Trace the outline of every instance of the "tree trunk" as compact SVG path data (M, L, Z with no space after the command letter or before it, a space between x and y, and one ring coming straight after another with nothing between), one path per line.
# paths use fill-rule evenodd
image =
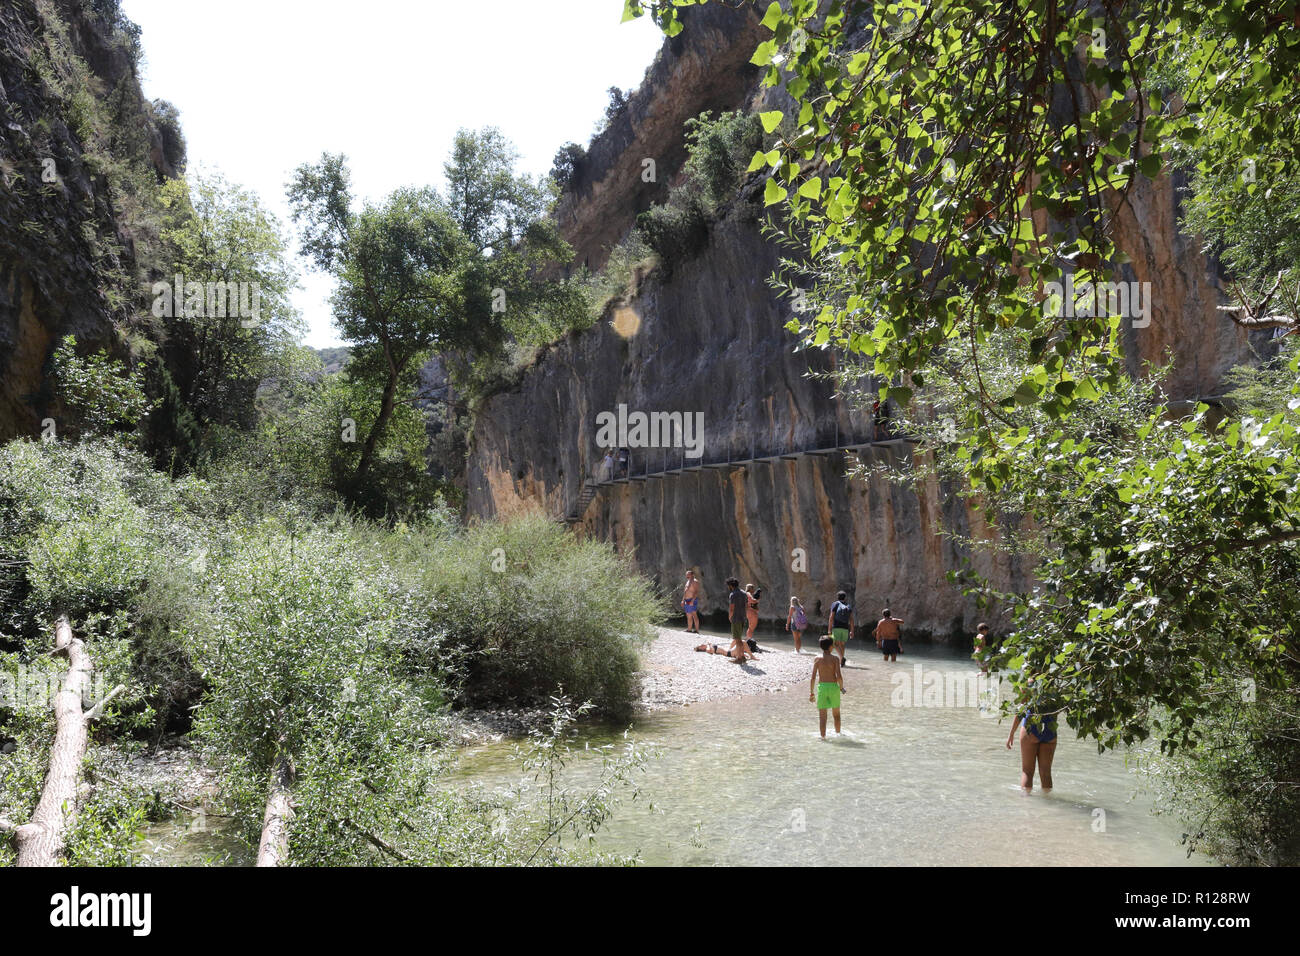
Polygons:
M88 743L87 716L83 711L82 699L93 668L83 641L74 637L67 616L59 616L55 626L55 653L67 654L69 667L54 702L57 727L43 792L29 822L17 828L15 833L18 855L17 866L58 866L63 851L66 830L74 823L82 765Z
M353 480L355 494L359 494L371 466L378 443L386 430L395 408L397 387L400 373L396 370L391 372L383 390L380 411L367 436Z
M289 821L292 815L292 803L291 790L294 774L287 757L281 756L272 772L256 866L261 867L277 867L288 857Z

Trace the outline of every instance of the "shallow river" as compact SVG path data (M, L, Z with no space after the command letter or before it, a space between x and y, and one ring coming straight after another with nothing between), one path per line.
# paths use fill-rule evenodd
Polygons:
M1009 724L980 711L974 692L966 695L975 706L909 706L939 703L945 681L953 704L963 702L958 692L978 690L969 660L934 649L914 649L892 664L851 650L842 711L844 736L821 741L805 683L785 691L686 707L637 719L632 736L659 751L640 778L641 798L621 805L596 842L604 850L638 854L648 864L925 865L1188 865L1176 820L1150 815L1148 799L1134 796L1142 779L1119 754L1097 755L1095 745L1063 733L1053 768L1054 791L1025 795L1018 786L1019 751L1005 749ZM487 787L515 785L519 772L508 743L466 751L461 777ZM578 760L572 782L594 776L595 762ZM615 738L596 732L593 743Z
M1188 865L1179 841L1181 829L1175 820L1151 815L1132 756L1097 753L1095 746L1064 731L1055 759L1053 792L1025 794L1018 787L1019 752L1005 749L1008 726L976 699L975 669L968 659L937 649L914 647L895 664L851 651L841 738L820 739L806 682L788 690L658 712L637 719L631 735L657 752L639 779L640 798L622 802L596 842L605 851L639 855L648 864L921 865ZM200 834L182 819L151 828L141 847L158 864L221 862L247 865L249 854L227 838L220 820ZM466 749L453 785L517 789L522 778L514 741ZM569 765L569 785L595 779L598 762L583 755ZM589 728L583 738L595 744L621 739L621 729Z

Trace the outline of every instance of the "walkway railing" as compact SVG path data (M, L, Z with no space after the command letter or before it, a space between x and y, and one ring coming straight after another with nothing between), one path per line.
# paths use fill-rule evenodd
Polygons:
M796 449L782 450L760 456L752 444L749 457L733 458L730 446L726 459L688 458L684 449L647 449L641 456L641 469L635 469L637 455L630 451L627 469L622 469L617 461L613 463L612 474L604 474L610 466L598 465L593 475L585 480L576 503L563 520L570 524L578 522L600 489L610 486L670 477L712 469L727 470L810 456L814 457L850 453L860 454L864 449L876 447L903 447L919 444L919 440L910 436L893 434L888 428L878 428L876 438L841 441L837 425L834 444Z

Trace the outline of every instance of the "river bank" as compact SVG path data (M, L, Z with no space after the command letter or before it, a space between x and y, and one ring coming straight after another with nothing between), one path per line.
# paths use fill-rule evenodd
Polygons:
M694 651L702 643L717 644L724 654L730 642L729 636L712 633L691 634L678 629L659 627L654 641L642 658L642 709L652 711L762 693L782 693L798 682L810 678L813 657L808 648L817 649L815 640L805 640L805 652L801 655L759 640L761 652L755 660L737 664L725 656Z
M788 647L774 646L770 640L761 641L759 659L738 665L726 657L694 651L701 642L717 643L725 650L730 638L714 633L688 634L681 630L657 627L655 639L642 657L642 695L638 710L650 712L766 693L784 693L809 677L816 642L810 637L801 656ZM107 750L104 764L114 778L158 793L163 801L187 811L218 803L217 773L182 736L142 750ZM476 747L523 737L543 723L549 713L543 708L515 708L453 711L444 717L447 742L454 747Z

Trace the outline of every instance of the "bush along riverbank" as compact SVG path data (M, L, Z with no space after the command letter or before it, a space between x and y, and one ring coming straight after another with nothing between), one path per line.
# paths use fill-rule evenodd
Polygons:
M210 794L261 864L565 862L582 853L574 838L599 825L644 759L632 744L609 754L598 794L568 791L559 767L579 716L625 721L639 698L638 654L662 605L650 586L602 543L580 543L543 517L465 527L442 508L384 524L282 498L271 502L234 494L221 474L175 480L156 472L142 456L108 439L77 444L14 442L0 449L0 715L0 862L127 863L141 825L190 806L180 793L123 770L122 758L161 740L194 747L213 777ZM489 713L506 705L532 725L524 771L544 774L556 792L547 812L436 788L453 745L484 720L452 717L457 707Z

